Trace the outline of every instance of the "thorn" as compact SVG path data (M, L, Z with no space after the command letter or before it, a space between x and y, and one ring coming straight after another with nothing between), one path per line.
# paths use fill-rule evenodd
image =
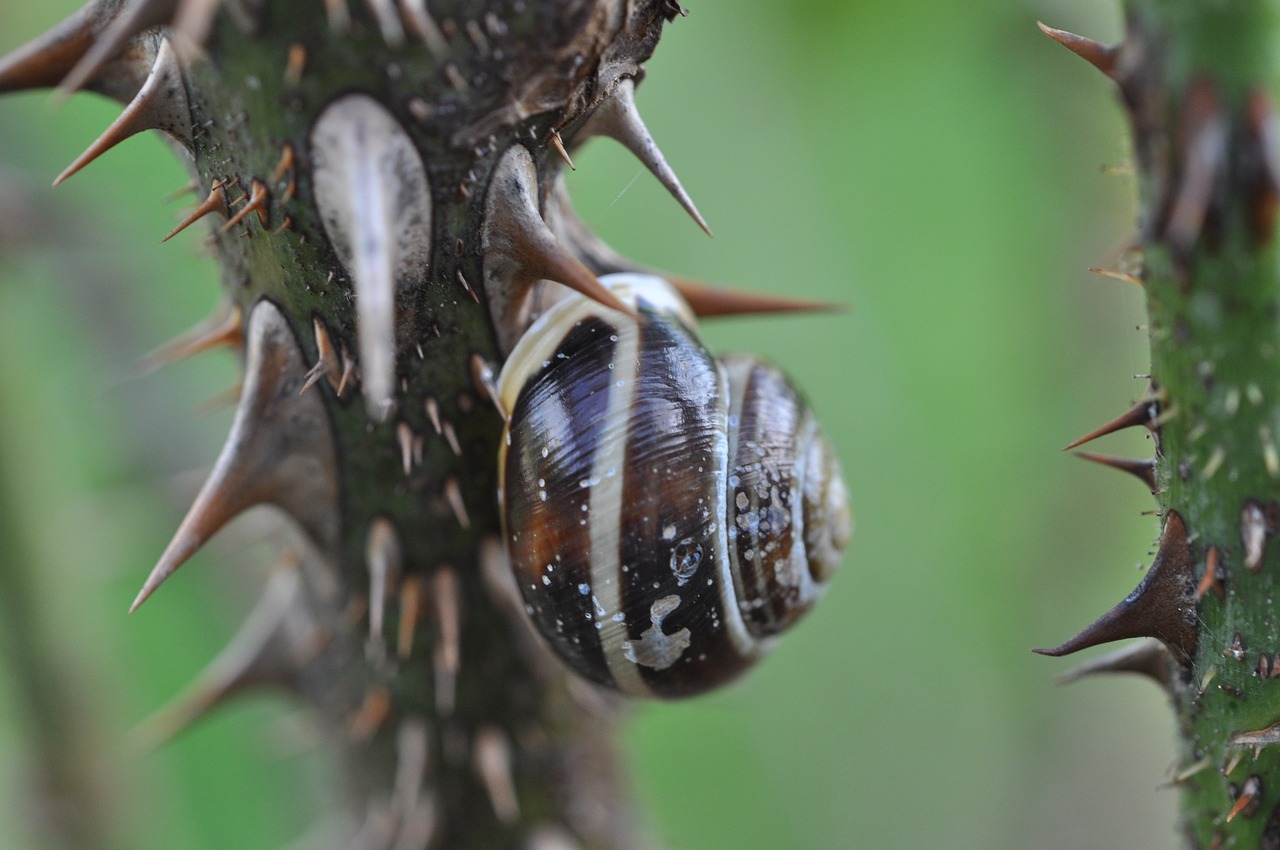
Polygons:
M1158 412L1158 405L1156 399L1148 398L1140 401L1130 410L1108 423L1068 444L1063 450L1067 451L1078 447L1093 440L1126 428L1140 425L1151 429L1157 420Z
M171 25L174 33L182 37L184 44L199 46L206 43L212 27L213 20L223 0L178 0L178 6Z
M236 635L184 692L169 705L147 719L130 734L141 751L154 750L233 697L254 688L275 685L293 688L299 670L315 652L315 642L299 636L314 634L315 628L301 594L301 577L295 565L273 571L259 601Z
M456 278L470 299L479 304L478 296L465 277L462 270L460 268L456 270Z
M162 201L167 204L174 202L188 195L193 195L197 192L198 186L193 180L182 187L166 196ZM215 187L219 181L214 180Z
M325 230L352 278L356 300L356 319L364 396L371 417L384 421L394 404L396 353L395 297L398 285L420 279L430 259L431 196L426 169L411 139L388 110L366 94L349 94L328 105L311 132L314 191Z
M458 482L455 477L449 477L444 484L444 494L457 520L463 529L470 529L470 521L463 501Z
M143 374L148 374L167 364L219 347L242 347L244 339L243 312L237 304L224 303L217 313L194 326L179 336L143 356L139 362L139 371Z
M1153 494L1157 492L1156 471L1156 459L1144 460L1124 458L1081 451L1076 451L1075 456L1104 466L1126 472L1140 479Z
M513 824L519 818L519 808L512 766L510 747L505 735L496 727L485 726L476 731L473 743L473 760L474 768L482 781L498 820L504 824Z
M436 398L428 396L425 400L424 407L430 422L436 434L440 436L442 429L438 405Z
M1198 635L1194 577L1186 527L1180 513L1170 510L1167 515L1158 550L1150 569L1136 588L1119 604L1065 643L1052 649L1034 649L1039 654L1060 657L1092 646L1133 637L1153 637L1161 640L1181 663L1187 663L1192 655Z
M401 545L394 527L386 517L378 517L371 523L366 541L366 563L370 578L369 611L369 638L371 645L383 647L383 628L387 599L393 593L403 569Z
M1229 138L1228 124L1216 85L1208 79L1200 78L1192 81L1184 97L1182 123L1180 130L1182 151L1181 176L1164 229L1164 236L1176 256L1185 260L1200 239L1216 188L1227 165Z
M443 434L453 453L457 456L462 455L460 444L453 424L450 420L443 423Z
M1277 722L1258 730L1234 733L1229 738L1229 745L1240 747L1261 747L1280 743L1280 722Z
M673 285L699 318L709 317L796 312L835 312L844 309L840 304L779 296L705 284L685 278L666 275L666 279Z
M190 114L182 72L169 39L162 39L151 73L137 94L115 121L104 131L102 135L54 180L53 185L57 186L111 148L142 131L153 129L162 130L190 148L192 143L192 132Z
M288 50L285 70L283 76L284 87L289 89L296 88L300 83L307 61L307 53L305 45L299 42L292 43Z
M660 182L702 229L710 237L713 233L676 176L645 126L635 103L634 81L628 77L619 81L611 93L597 106L580 131L584 136L603 135L614 139L630 150Z
M563 143L560 133L556 130L551 130L550 142L561 158L572 171L576 171L576 168Z
M1252 88L1248 94L1247 123L1246 131L1240 144L1241 160L1250 171L1242 179L1242 185L1249 187L1246 193L1247 208L1254 240L1259 246L1268 243L1274 236L1277 208L1280 203L1280 159L1277 155L1278 136L1275 115L1270 94L1263 88Z
M1092 39L1050 27L1041 22L1036 23L1043 33L1092 65L1105 75L1114 79L1118 47L1106 45Z
M280 159L269 177L268 183L273 185L279 182L286 174L291 173L295 167L295 153L292 145L287 143L283 146Z
M487 299L499 327L512 334L523 321L530 289L537 280L544 279L560 283L605 306L635 317L635 313L599 282L595 275L559 242L541 216L537 200L537 174L527 148L514 143L502 157L491 181L486 203L486 217L482 228L481 243Z
M192 213L162 239L160 243L165 243L204 217L215 212L220 212L226 215L228 208L225 190L237 184L240 178L236 178L230 181L215 180L207 197Z
M422 590L422 580L416 575L408 575L402 582L400 594L400 610L397 643L397 655L402 660L408 660L411 654L414 636L421 614Z
M280 225L276 229L271 232L271 236L278 236L293 228L294 224L293 218L287 214Z
M471 369L473 385L477 391L487 398L501 414L505 416L500 397L495 366L478 353L473 353L471 360Z
M407 477L411 473L413 462L414 435L409 425L402 420L397 424L397 437L401 453L404 473Z
M389 691L384 686L376 686L367 692L361 705L348 721L347 734L350 741L359 742L368 740L388 718L391 710L391 699Z
M1087 661L1057 678L1057 684L1064 685L1073 683L1087 676L1102 673L1134 673L1146 676L1166 688L1171 680L1169 665L1170 653L1163 643L1153 638L1148 638L1105 655Z
M1220 556L1217 547L1210 545L1206 551L1206 563L1205 572L1196 588L1195 598L1198 603L1211 589L1218 598L1222 599L1224 595L1222 579L1217 575Z
M94 41L95 27L101 21L95 3L90 3L51 29L0 58L0 94L55 87L63 79L91 47Z
M351 25L350 14L346 4L346 0L324 0L328 23L331 31L337 33L341 33L349 30Z
M341 348L342 374L337 388L335 391L336 395L341 399L344 395L346 388L354 384L355 378L355 362L344 343Z
M130 608L133 612L222 526L248 507L268 501L284 509L322 550L331 552L336 545L338 501L336 459L324 405L318 395L297 395L304 371L301 352L284 317L271 302L263 300L255 306L248 320L244 385L230 434L207 481Z
M401 720L396 737L396 764L392 790L392 819L398 825L394 843L376 842L372 845L357 841L355 846L381 846L398 850L430 847L436 827L436 805L434 796L423 788L428 763L430 739L426 722L421 717L411 716Z
M401 0L400 4L406 20L409 26L417 37L422 41L434 58L438 61L445 57L449 52L449 45L443 33L430 14L426 6L425 0Z
M219 232L225 234L246 218L252 212L256 212L261 225L265 228L268 224L267 206L270 199L270 194L266 184L256 178L251 181L251 192L247 203L222 225Z
M1267 537L1275 532L1273 523L1269 522L1265 506L1253 499L1245 500L1241 510L1240 529L1242 546L1244 553L1244 565L1252 573L1256 574L1260 571L1265 551Z
M439 634L433 653L437 711L442 715L452 714L455 702L457 677L461 664L461 625L462 607L459 583L453 569L442 565L433 578L433 594Z
M400 47L404 42L405 36L398 11L393 0L367 0L367 4L374 17L384 41L391 47Z
M306 379L299 391L300 395L304 393L322 377L327 378L330 385L336 392L340 386L342 377L338 355L334 348L326 327L319 317L313 317L313 333L317 350L317 363L306 373Z
M135 36L149 29L170 22L176 8L177 0L135 0L131 3L125 0L115 18L100 31L91 47L80 58L59 84L58 88L64 98L86 86L114 58L121 52L127 42Z
M1141 287L1145 286L1144 282L1139 276L1119 270L1096 267L1089 267L1087 270L1091 273L1101 276L1110 278L1133 284Z
M1262 783L1260 777L1255 774L1247 778L1235 803L1226 816L1226 821L1230 822L1238 815L1248 818L1254 817L1260 807L1262 794Z

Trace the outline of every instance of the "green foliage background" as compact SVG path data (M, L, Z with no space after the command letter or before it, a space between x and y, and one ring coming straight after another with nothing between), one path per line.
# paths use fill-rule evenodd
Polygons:
M622 150L598 141L580 154L570 186L583 216L615 247L646 263L715 281L848 303L847 312L817 317L724 321L706 330L714 348L756 350L784 364L808 391L843 459L859 525L844 571L824 604L750 679L724 693L682 705L640 705L629 730L637 785L654 835L674 848L1063 848L1173 846L1172 733L1163 697L1147 683L1125 678L1054 687L1066 664L1032 656L1028 647L1058 643L1132 589L1157 529L1141 485L1062 456L1060 446L1124 409L1144 388L1147 354L1139 288L1085 272L1114 263L1133 226L1131 178L1111 173L1128 160L1124 128L1107 81L1037 33L1035 19L1107 39L1119 36L1117 13L1107 1L688 2L690 15L669 27L638 96L651 128L718 234L708 241ZM230 419L230 408L197 409L234 383L238 367L228 354L210 355L139 379L134 359L207 313L219 298L215 272L193 233L159 246L184 205L162 200L187 179L158 138L134 139L55 192L46 183L108 123L116 107L86 95L57 110L40 95L0 102L0 641L0 845L43 848L31 818L36 797L42 730L62 705L72 717L52 743L101 801L109 825L96 847L203 849L280 847L305 831L322 807L314 738L279 697L247 699L150 756L130 749L129 729L172 695L215 653L247 611L275 548L253 515L234 525L134 617L123 613L211 463ZM13 0L0 6L0 50L21 43L70 9ZM1149 456L1141 435L1116 435L1101 450Z

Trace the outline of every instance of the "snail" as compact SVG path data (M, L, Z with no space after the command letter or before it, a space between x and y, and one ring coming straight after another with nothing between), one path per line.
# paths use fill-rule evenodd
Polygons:
M497 393L507 421L499 472L504 531L514 576L533 624L567 666L589 680L634 696L673 698L695 695L733 679L763 654L823 594L853 527L838 462L799 393L779 370L754 357L736 354L715 360L698 339L694 314L669 282L651 275L613 274L600 279L635 315L615 311L575 293L552 305L519 339L500 373Z

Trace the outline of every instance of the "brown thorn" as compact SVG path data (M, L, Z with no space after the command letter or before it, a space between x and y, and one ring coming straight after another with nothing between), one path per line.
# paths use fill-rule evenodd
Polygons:
M1063 450L1071 450L1091 441L1129 427L1140 426L1151 428L1157 420L1158 412L1157 402L1153 399L1149 398L1140 401L1131 409L1115 419L1068 444Z
M1205 562L1205 572L1195 590L1195 598L1198 602L1212 589L1220 600L1224 595L1221 578L1217 575L1220 555L1217 547L1210 545L1206 551Z
M1078 56L1084 59L1108 77L1114 78L1118 48L1114 46L1106 45L1092 39L1050 27L1040 21L1036 23L1043 33Z
M162 366L219 347L239 347L243 346L244 332L243 313L238 305L226 304L218 313L201 322L179 336L145 355L140 359L139 368L143 375L152 372Z
M285 144L282 149L280 160L268 179L268 183L273 185L283 178L286 173L292 172L295 166L295 155L293 146L290 144Z
M367 692L361 705L347 723L347 736L353 743L367 740L377 731L390 715L391 705L391 695L385 687L377 686Z
M1110 278L1134 284L1140 287L1144 287L1144 282L1139 276L1126 272L1118 270L1098 267L1089 267L1087 270L1091 273L1101 276Z
M204 45L209 35L213 20L223 0L178 0L178 7L174 15L171 26L174 33L182 38L187 45L195 46Z
M172 18L177 6L177 0L135 0L130 4L126 0L116 17L97 36L93 44L61 81L58 88L64 98L82 88L98 75L102 68L118 55L129 40L148 29L168 23Z
M433 578L433 596L435 603L435 612L439 627L439 645L442 662L446 670L455 674L459 671L461 664L461 619L462 613L461 590L456 573L452 567L442 566L436 572Z
M288 50L285 70L283 76L283 81L286 88L296 88L299 84L304 73L307 60L307 52L304 44L297 42L290 45Z
M286 215L283 221L276 229L272 231L272 236L278 236L293 228L294 222L292 216Z
M494 405L497 410L505 416L501 402L495 366L478 353L473 353L471 360L471 370L473 386Z
M1186 259L1199 240L1215 189L1225 168L1228 154L1229 132L1223 106L1215 83L1205 77L1193 80L1184 97L1183 125L1181 129L1183 154L1182 173L1164 231L1165 238L1176 255Z
M1057 684L1064 685L1073 683L1087 676L1102 673L1133 673L1146 676L1166 688L1171 680L1170 669L1170 653L1163 643L1153 638L1148 638L1105 655L1087 661L1057 678Z
M326 377L330 385L336 392L340 386L342 375L338 355L333 346L331 338L324 323L317 317L313 317L313 334L317 350L317 363L306 373L306 379L298 393L301 395L322 377Z
M550 142L562 159L571 170L576 171L576 168L563 143L561 136L557 130L551 130Z
M1278 137L1275 114L1269 92L1264 88L1253 88L1248 93L1247 128L1242 145L1241 161L1250 161L1251 172L1243 180L1243 185L1248 186L1247 197L1251 228L1255 241L1259 244L1265 244L1273 238L1278 207L1280 203L1280 163L1277 151Z
M172 192L163 199L163 203L172 203L188 195L194 195L198 189L196 182L192 181ZM215 187L219 181L214 180Z
M348 30L351 24L350 14L345 0L323 0L330 29L334 32L342 32Z
M251 184L251 192L248 202L238 211L220 228L219 233L226 233L242 221L252 212L256 212L263 227L267 226L269 218L266 209L270 196L266 184L255 178Z
M690 306L698 317L726 316L794 312L835 312L844 309L842 305L824 302L751 292L706 284L683 277L667 275L665 276Z
M1256 775L1250 775L1246 780L1234 805L1226 816L1226 821L1230 822L1238 815L1249 818L1255 815L1260 807L1262 794L1262 783L1260 777Z
M54 27L0 58L0 94L53 87L59 83L93 45L95 25L100 21L97 11L91 3Z
M142 87L121 113L91 145L54 179L53 185L57 186L104 153L130 137L146 130L157 129L162 130L189 145L191 141L190 117L182 75L174 50L167 39L162 39L151 71Z
M1153 458L1149 460L1132 459L1081 451L1076 451L1075 456L1110 468L1119 470L1130 474L1142 481L1153 494L1157 491L1156 470L1156 460Z
M192 213L162 239L160 243L165 243L201 219L216 212L221 212L225 215L228 208L225 190L237 184L239 177L231 181L215 180L207 197Z
M581 130L583 136L602 135L613 138L633 153L670 193L708 236L714 235L647 129L635 104L635 84L631 78L623 78L598 105Z
M1065 643L1055 648L1032 650L1038 654L1060 657L1092 646L1132 637L1153 637L1161 640L1182 664L1190 661L1198 635L1194 575L1186 525L1178 512L1170 510L1167 515L1156 556L1149 570L1137 587L1123 601Z
M355 380L355 371L356 365L354 360L343 343L341 350L342 371L338 386L335 391L338 397L342 398L347 388L353 385Z
M416 575L408 575L402 582L400 593L400 610L397 641L397 655L402 660L409 660L412 650L414 634L421 616L422 590L422 579Z

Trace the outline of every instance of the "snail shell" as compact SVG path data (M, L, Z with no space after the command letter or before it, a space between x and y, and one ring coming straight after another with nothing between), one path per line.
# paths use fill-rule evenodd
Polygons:
M753 357L737 355L715 360L698 339L693 313L667 281L652 275L618 274L600 280L637 312L638 320L573 294L557 303L534 323L515 346L499 377L499 396L508 422L499 466L505 531L514 576L535 627L570 667L593 682L637 696L680 697L700 693L735 678L821 597L853 528L838 464L803 398L779 370Z

